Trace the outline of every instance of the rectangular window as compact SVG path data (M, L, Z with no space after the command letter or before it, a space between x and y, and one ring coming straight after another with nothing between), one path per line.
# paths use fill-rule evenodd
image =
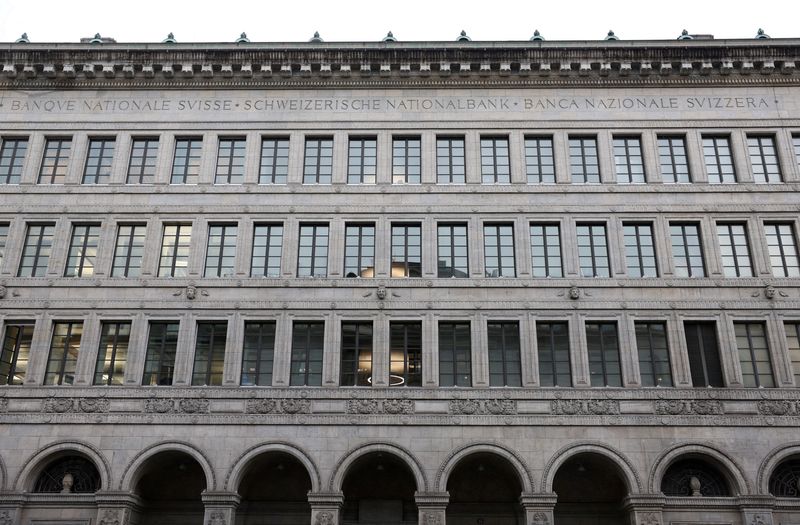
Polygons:
M131 322L104 322L102 326L100 343L97 356L94 381L94 385L122 385L124 381L124 375L127 362L129 343L131 331Z
M558 278L563 277L561 245L560 240L560 226L557 224L538 224L532 223L530 226L530 236L532 260L532 277L549 277Z
M468 255L468 226L465 224L439 224L437 227L437 241L438 277L443 278L450 278L454 277L465 278L469 276Z
M670 231L675 277L705 277L705 270L703 254L703 249L698 224L686 223L670 223Z
M329 235L329 228L327 224L305 224L300 226L300 232L298 258L298 277L327 277L327 266Z
M686 322L684 326L692 383L693 387L723 387L724 385L716 332L714 323L706 322Z
M702 137L704 158L710 184L736 183L736 177L730 143L729 137Z
M539 368L539 376L540 386L547 387L559 386L572 387L568 324L564 322L536 322L536 328Z
M351 278L357 277L370 278L374 277L375 228L374 224L347 224L345 230L345 250L344 269L345 277Z
M343 322L341 338L341 367L340 386L372 386L372 350L373 328L372 322Z
M796 386L800 386L800 322L785 322L784 326L786 334L788 350Z
M6 247L8 237L9 225L8 223L0 223L0 267L2 267L2 264L5 257Z
M172 386L176 359L179 328L179 322L150 322L142 386Z
M217 163L216 167L215 184L242 184L244 180L246 148L246 139L242 138L220 138L218 146Z
M393 184L419 184L421 181L421 139L418 137L393 137L393 153L392 170Z
M0 141L0 184L19 184L22 172L28 145L28 138L2 138Z
M39 184L64 184L66 177L70 159L72 142L71 138L48 138L46 141L38 181Z
M507 386L516 387L521 386L521 362L519 328L519 322L488 322L487 327L487 332L490 386Z
M53 243L54 229L54 224L28 224L27 231L18 273L18 277L41 277L46 274Z
M528 184L540 184L544 183L551 184L555 183L555 168L552 137L525 137L524 145L525 149L526 167L527 180Z
M793 135L792 138L793 147L797 164L800 165L800 135Z
M390 386L407 386L418 387L422 385L422 322L390 322L390 371L389 382Z
M506 184L510 183L510 173L509 142L507 137L482 137L480 140L481 154L481 162L482 184Z
M159 266L159 277L186 277L188 273L189 257L191 249L191 238L192 224L169 224L164 226Z
M591 386L596 387L608 386L617 387L622 386L622 381L618 337L616 322L592 322L586 324L586 334Z
M177 138L175 142L175 151L170 184L197 184L199 180L199 174L202 155L202 138Z
M691 177L686 148L685 137L667 136L658 136L658 142L659 162L664 183L691 183Z
M146 233L146 225L142 224L132 224L128 225L120 225L118 229L111 276L114 277L139 277L141 272L141 266L144 253Z
M100 233L100 224L90 224L88 225L74 225L73 228L66 266L64 277L90 277L94 274Z
M668 346L666 323L660 322L635 322L635 331L638 353L641 382L642 386L649 387L659 386L667 387L673 386Z
M374 184L376 180L377 156L377 142L375 138L350 138L348 150L348 184Z
M421 277L421 226L418 224L392 224L391 273L391 277L395 278L402 277Z
M227 330L227 322L198 322L197 327L197 332L192 379L192 386L200 386L204 385L215 386L222 384Z
M458 386L463 388L472 386L471 371L471 330L469 322L440 322L438 328L439 350L439 386L446 387Z
M34 323L14 322L6 322L5 327L5 333L2 345L2 354L0 354L0 385L22 385L25 380L30 358L30 353L34 329Z
M613 142L613 148L615 163L615 170L617 179L617 183L624 184L638 183L639 184L645 183L645 176L641 143L639 137L614 137Z
M324 329L324 322L293 322L291 359L290 386L322 386L322 376L324 345L325 336Z
M89 144L83 179L83 184L106 184L110 181L115 147L115 139L111 138L105 138L101 139L90 139Z
M157 165L157 161L159 142L158 138L132 138L131 153L128 166L127 181L128 184L152 184L155 180Z
M485 277L516 277L515 254L513 224L484 224Z
M289 138L268 138L264 137L261 143L261 155L259 175L259 184L286 184L288 175L289 152L290 142Z
M235 270L235 260L238 231L238 226L235 224L210 224L208 230L208 239L204 277L233 277Z
M595 277L606 278L610 276L610 267L606 229L605 225L599 224L577 224L577 239L580 269L582 277Z
M569 137L570 168L572 183L600 183L600 174L597 147L597 140L593 137Z
M73 384L83 328L82 322L56 322L54 324L44 383L46 385L54 385Z
M281 265L283 234L283 226L279 224L256 224L254 228L253 249L251 267L251 277L279 277L281 274Z
M725 277L752 277L753 275L745 224L717 224L717 230L719 239L723 269Z
M333 138L307 138L305 142L305 152L303 184L330 184L332 175L333 163Z
M736 322L734 324L737 346L743 379L744 387L760 387L773 388L775 384L766 332L766 327L764 323L756 322Z
M792 223L772 223L770 224L765 224L765 228L770 260L774 277L800 277L800 263L798 259L798 252L796 239Z
M642 224L627 223L623 224L627 272L629 277L639 278L644 277L658 277L658 272L652 228L652 224Z
M466 182L465 161L465 145L464 138L458 137L437 137L437 183L442 184L463 184Z
M261 321L257 322L246 322L245 326L241 378L241 385L271 386L272 382L276 329L276 323L272 321Z
M782 181L782 177L775 142L775 137L771 136L747 136L747 147L755 183L778 183Z

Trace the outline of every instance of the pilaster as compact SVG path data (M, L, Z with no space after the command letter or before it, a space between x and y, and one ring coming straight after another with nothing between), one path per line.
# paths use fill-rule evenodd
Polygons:
M308 496L308 500L311 507L311 525L339 525L341 511L344 501L344 496L342 492L309 492Z
M235 517L236 510L240 502L240 497L236 492L213 491L204 491L201 496L205 508L204 521L204 525L233 525L235 522Z
M552 525L554 521L553 511L556 503L557 497L555 493L546 493L542 494L536 493L527 493L523 492L520 496L519 502L525 513L525 525Z
M418 523L421 525L446 525L446 508L449 501L449 493L445 492L415 492L415 502L418 509Z

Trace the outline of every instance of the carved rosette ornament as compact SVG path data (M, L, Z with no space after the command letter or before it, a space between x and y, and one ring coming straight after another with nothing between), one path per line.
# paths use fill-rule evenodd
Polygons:
M661 415L724 415L724 410L720 401L714 400L658 400L655 404L655 413Z
M351 399L347 401L347 414L373 414L378 413L378 401L371 399Z
M1 511L0 512L0 525L13 525L14 521L13 517L10 514L11 511L5 510Z
M334 517L332 512L326 511L318 512L315 519L315 525L334 525Z
M549 520L547 515L543 512L536 512L533 516L532 521L532 525L549 525Z
M178 405L180 411L188 414L205 413L209 413L209 401L206 399L197 399L191 398L189 399L183 399L179 400Z
M151 398L145 401L145 412L150 413L157 413L159 414L170 413L174 411L174 400L170 399L165 399Z
M650 512L643 514L639 525L660 525L660 521L656 513Z
M104 511L103 517L99 520L99 525L122 525L120 517L120 510L109 510Z
M306 399L283 399L279 400L273 399L249 399L246 403L245 412L249 414L297 414L301 413L305 414L310 413L310 401Z
M782 401L762 400L757 403L758 413L764 415L778 416L791 415L794 407L793 404L788 401Z
M80 411L87 413L104 413L109 411L110 405L110 400L103 398L85 398L78 400L78 407Z
M503 399L478 400L466 399L455 399L450 401L449 408L450 414L459 415L513 415L517 414L517 406L515 400Z
M81 398L77 399L69 398L49 398L43 401L42 411L49 413L105 413L109 411L111 401L106 398Z

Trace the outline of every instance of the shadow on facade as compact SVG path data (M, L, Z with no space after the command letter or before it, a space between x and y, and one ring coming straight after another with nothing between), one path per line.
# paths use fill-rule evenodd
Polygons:
M472 525L479 523L498 525L524 525L524 514L519 502L522 486L515 468L505 459L493 453L478 452L461 459L447 480L447 490L449 494L449 503L447 509L447 525Z
M203 523L204 507L200 494L206 489L206 479L203 469L199 463L188 454L178 451L164 451L156 454L149 458L141 468L141 474L135 486L135 493L142 499L141 522L148 525L176 525L188 523Z
M344 500L342 519L343 525L358 524L381 525L417 523L417 509L414 499L414 494L417 489L414 475L404 461L394 455L383 452L374 452L359 458L348 469L342 485Z
M554 511L555 524L560 525L617 525L628 522L627 512L622 509L623 501L628 491L623 475L612 461L598 454L588 453L581 453L567 460L557 471L553 483L553 490L557 495L557 501Z
M245 471L238 489L241 501L236 513L236 525L307 525L311 520L311 508L308 502L308 493L312 488L311 478L304 465L292 455L281 452L266 452L253 459Z

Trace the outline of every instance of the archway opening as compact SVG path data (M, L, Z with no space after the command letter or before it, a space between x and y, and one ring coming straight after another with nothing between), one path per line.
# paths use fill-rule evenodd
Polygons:
M60 493L64 494L77 493L94 493L100 489L101 481L100 473L92 461L81 455L71 454L64 454L50 460L36 478L32 492L37 493Z
M474 525L478 523L497 525L524 525L524 513L519 501L522 490L522 485L515 467L506 459L496 454L480 452L470 455L460 460L448 477L447 490L450 496L447 511L447 525Z
M360 523L374 525L385 525L411 523L417 523L417 510L413 495L417 489L414 475L403 460L389 453L373 452L359 458L349 467L343 482L344 503L342 518L345 525Z
M179 451L165 451L156 454L148 459L142 467L134 492L142 498L141 522L150 525L172 525L180 523L202 523L204 512L201 494L207 487L206 477L201 465L187 453Z
M793 498L800 498L800 457L795 456L785 459L779 463L772 473L769 480L769 493L776 497Z
M665 496L688 497L722 497L731 496L730 485L722 471L712 462L698 456L684 456L670 464L663 476L661 482L661 491Z
M241 502L236 512L238 525L262 525L266 523L285 525L307 525L311 520L311 510L307 496L312 487L310 475L304 465L292 455L282 452L267 452L258 456L251 461L244 472L238 490Z
M621 508L628 491L623 475L618 466L611 460L599 454L591 453L579 453L565 461L557 471L553 483L553 490L557 495L557 501L554 511L555 524L560 525L616 525L627 521L627 513Z

